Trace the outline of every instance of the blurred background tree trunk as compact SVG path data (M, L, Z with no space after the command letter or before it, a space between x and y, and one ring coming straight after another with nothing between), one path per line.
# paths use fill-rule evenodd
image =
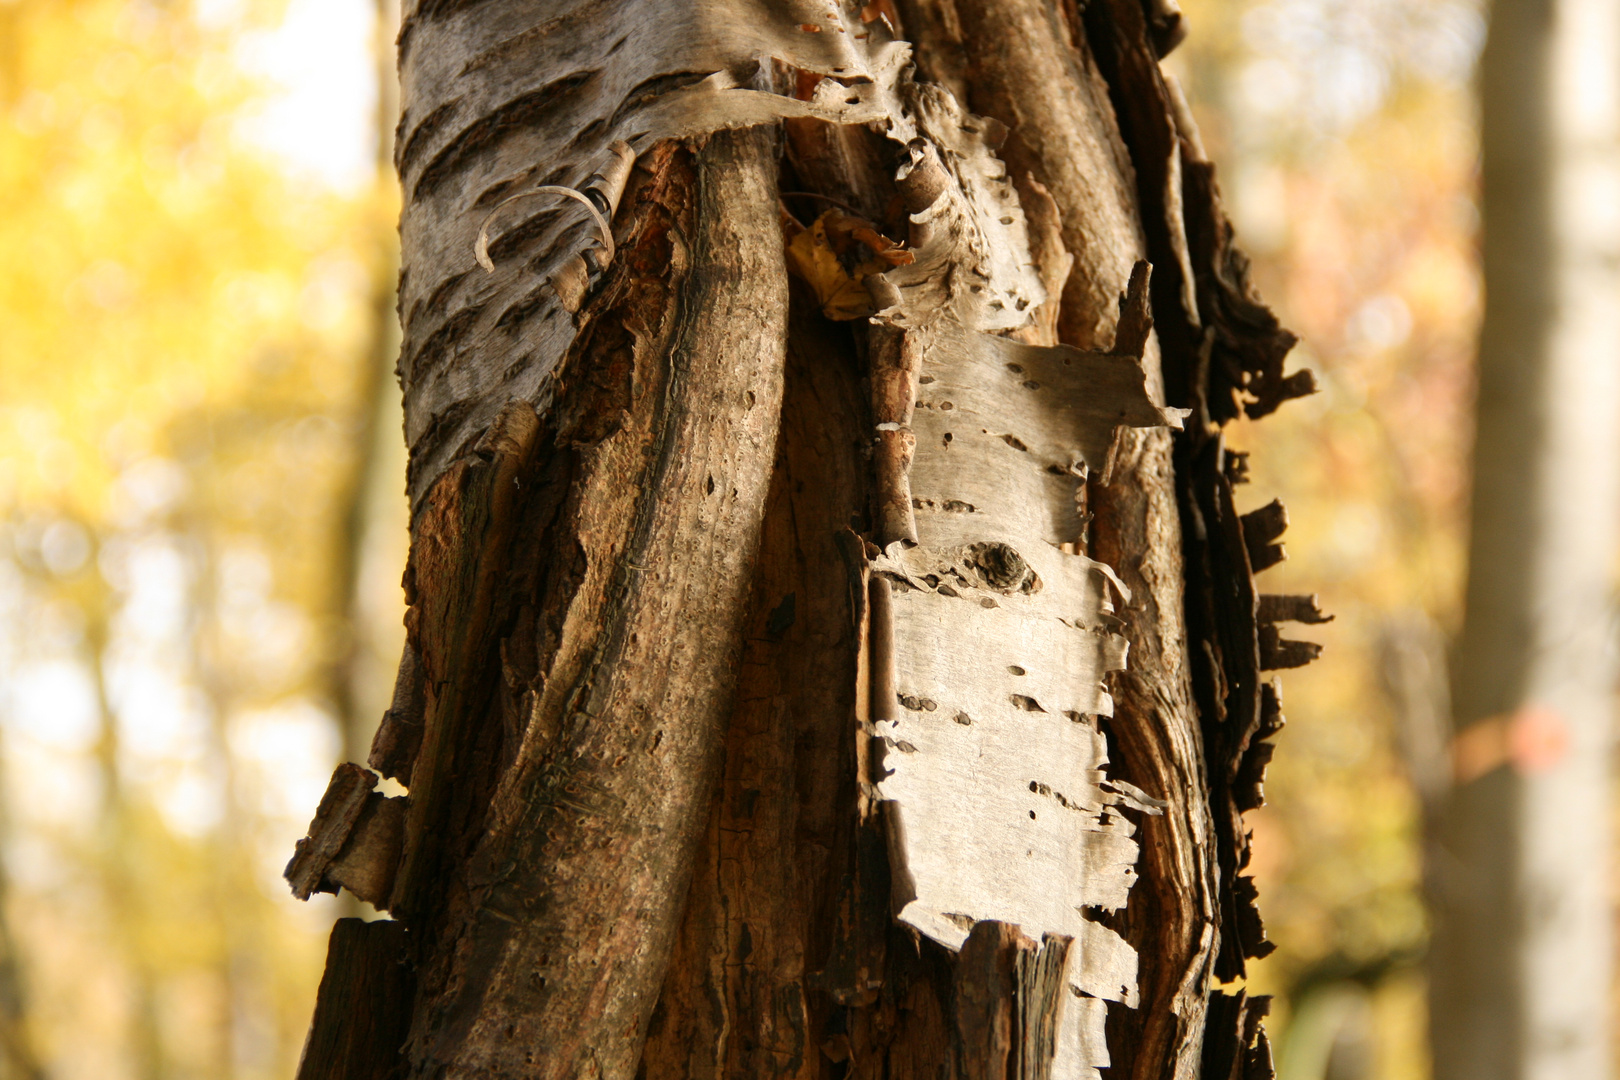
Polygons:
M402 420L396 363L399 349L399 319L397 311L398 242L394 223L381 215L368 223L374 235L371 256L365 362L356 366L358 386L353 398L354 457L334 499L345 510L336 520L330 566L331 640L326 674L327 692L339 729L343 760L363 760L388 688L370 685L365 678L378 666L372 656L398 650L397 611L371 611L366 602L378 595L391 595L391 590L372 587L371 575L396 573L400 568L389 558L397 552L387 533L405 526L399 475L405 460L398 433ZM375 52L377 97L375 107L375 184L380 188L394 187L394 128L400 111L393 39L400 25L399 0L375 0ZM382 207L391 207L396 200L391 196L377 200Z
M1454 788L1442 817L1438 863L1431 871L1436 903L1432 1011L1436 1077L1440 1080L1599 1078L1610 1074L1612 906L1609 762L1614 688L1613 594L1620 453L1620 6L1609 0L1495 0L1481 69L1486 312L1481 336L1468 589L1455 681Z

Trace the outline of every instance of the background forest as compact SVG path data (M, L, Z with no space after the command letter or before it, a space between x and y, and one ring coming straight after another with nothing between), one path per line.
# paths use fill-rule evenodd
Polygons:
M296 1064L338 898L296 903L278 876L337 758L367 742L386 701L403 633L404 465L393 364L394 181L378 166L378 70L391 74L391 14L374 0L0 0L0 613L0 1076L110 1079L290 1077ZM1338 620L1321 631L1325 660L1285 678L1288 724L1270 775L1268 807L1251 815L1263 910L1278 948L1253 981L1281 998L1272 1023L1282 1080L1415 1080L1424 1077L1420 797L1437 730L1385 661L1390 641L1439 642L1456 624L1462 579L1473 338L1479 313L1476 122L1470 82L1484 27L1476 0L1182 0L1193 33L1168 62L1186 84L1263 293L1302 340L1294 362L1316 369L1323 391L1232 439L1255 456L1243 511L1280 496L1291 510L1290 559L1266 584L1278 591L1317 591Z

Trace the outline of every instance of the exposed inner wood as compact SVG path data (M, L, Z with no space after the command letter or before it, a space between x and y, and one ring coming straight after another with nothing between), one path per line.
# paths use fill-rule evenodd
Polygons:
M381 952L406 957L409 980L374 985L395 969L367 961L322 983L318 1075L505 1076L1080 1077L1262 1076L1264 1003L1212 989L1264 950L1240 814L1258 804L1281 704L1260 673L1308 661L1317 646L1282 638L1279 623L1324 620L1309 597L1259 597L1251 575L1281 558L1281 505L1238 518L1232 495L1244 464L1222 444L1218 424L1309 391L1309 376L1281 374L1290 337L1253 297L1188 113L1156 62L1185 29L1171 0L1040 0L481 2L420 0L401 31L405 267L401 287L413 523L408 652L371 764L410 786L409 800L383 800L360 769L340 774L288 873L296 888L341 887L388 903L399 922ZM838 312L789 277L783 226L841 281L861 284ZM859 218L887 262L855 270L816 218L830 206ZM364 1039L332 1036L369 993L383 1010Z

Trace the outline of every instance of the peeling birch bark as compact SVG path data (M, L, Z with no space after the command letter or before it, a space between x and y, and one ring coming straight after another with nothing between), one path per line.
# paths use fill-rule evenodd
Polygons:
M437 1077L1097 1077L1104 1066L1140 1077L1193 1077L1202 1060L1261 1068L1260 1006L1210 991L1265 947L1246 878L1240 812L1256 805L1281 709L1259 672L1308 660L1316 647L1280 637L1278 623L1322 621L1305 597L1258 599L1250 575L1280 553L1281 507L1238 519L1229 495L1242 463L1222 451L1217 426L1246 400L1256 415L1306 385L1280 372L1289 337L1250 295L1207 169L1155 58L1186 30L1173 2L1048 2L776 0L418 0L401 28L402 358L413 521L407 652L370 764L409 786L409 799L383 800L359 767L344 767L288 871L295 890L342 887L387 904L405 929L333 946L302 1074ZM344 1038L345 1017L369 997L383 1008L364 1037Z

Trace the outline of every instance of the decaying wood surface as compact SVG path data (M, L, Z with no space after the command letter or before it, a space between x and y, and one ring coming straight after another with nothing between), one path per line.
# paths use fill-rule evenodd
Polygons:
M1315 655L1275 626L1323 620L1310 597L1258 597L1251 575L1281 557L1282 507L1236 514L1243 459L1224 450L1219 425L1310 389L1280 366L1292 339L1253 297L1186 109L1156 61L1184 30L1170 0L900 0L418 1L401 30L402 358L413 514L407 654L369 765L409 787L408 799L383 799L365 769L342 767L287 872L297 892L344 887L388 909L397 921L335 939L301 1076L1089 1078L1270 1075L1260 1000L1219 990L1267 947L1254 906L1240 813L1255 806L1281 713L1262 673ZM365 999L380 1011L345 1037Z

